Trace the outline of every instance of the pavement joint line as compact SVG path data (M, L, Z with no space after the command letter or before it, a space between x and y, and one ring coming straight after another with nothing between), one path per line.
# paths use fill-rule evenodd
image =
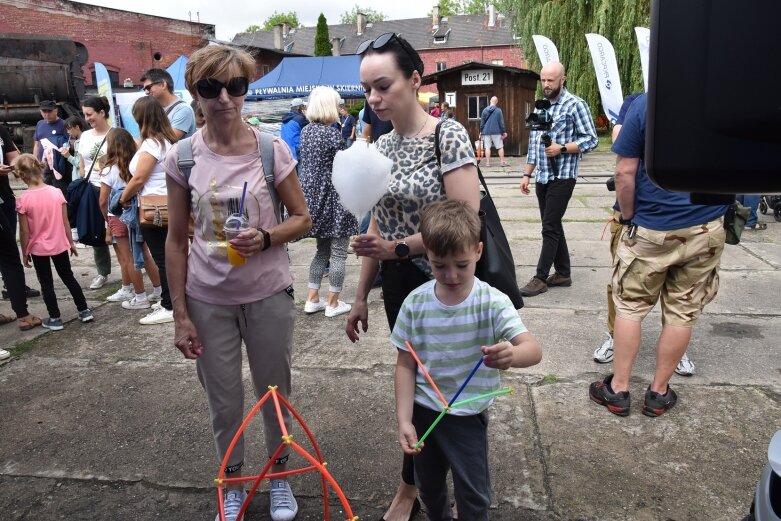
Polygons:
M530 406L530 419L533 427L535 444L539 453L539 460L542 467L542 477L543 485L547 498L547 509L557 515L554 503L554 498L545 451L542 441L542 437L537 415L537 406L531 389L532 385L526 385L526 391Z
M770 263L761 256L746 247L744 243L739 243L738 246L745 252L759 260L770 267L772 271L778 271L777 267ZM756 270L759 271L761 270Z

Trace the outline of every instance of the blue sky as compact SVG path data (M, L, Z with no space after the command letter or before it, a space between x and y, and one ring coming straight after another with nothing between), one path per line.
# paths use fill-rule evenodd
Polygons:
M234 0L135 0L131 2L122 2L115 0L77 0L84 3L172 18L197 20L199 15L201 22L216 25L216 38L227 40L251 24L260 24L275 11L295 11L303 25L315 25L321 10L330 23L338 23L341 14L352 9L356 3L383 13L390 19L401 19L427 16L436 1L396 0L392 2L381 2L377 0L358 2L354 0L330 0L327 5L309 0L288 0L280 4L267 0L256 2L250 2Z

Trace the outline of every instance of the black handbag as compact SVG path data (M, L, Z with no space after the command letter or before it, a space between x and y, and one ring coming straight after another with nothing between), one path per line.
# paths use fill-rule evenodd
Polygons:
M504 293L508 296L516 309L520 309L525 305L517 283L514 259L497 210L486 184L485 180L478 165L477 170L481 185L480 208L479 214L481 221L481 241L483 245L483 253L477 265L475 274L478 278ZM440 135L441 122L437 124L435 132L435 143L437 163L441 166Z

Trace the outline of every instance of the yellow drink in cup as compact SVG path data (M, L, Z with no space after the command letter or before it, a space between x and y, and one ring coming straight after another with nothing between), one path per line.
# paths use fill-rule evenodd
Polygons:
M226 219L223 230L225 236L228 260L229 264L233 266L240 266L246 264L246 258L240 255L238 251L230 244L230 240L239 235L240 233L249 230L249 224L246 216L238 214L232 214Z

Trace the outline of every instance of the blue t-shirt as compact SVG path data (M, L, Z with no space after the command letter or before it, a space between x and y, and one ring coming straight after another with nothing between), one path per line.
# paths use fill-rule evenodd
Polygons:
M58 118L54 123L50 123L45 120L37 121L34 137L35 142L45 138L49 139L53 144L58 145L63 142L63 138L67 141L67 135L64 122L62 119ZM39 146L37 159L41 160L44 148ZM61 139L57 139L58 136Z
M184 102L178 104L171 109L171 106L179 102L181 100L177 100L163 108L166 111L171 110L167 114L172 127L177 130L184 132L183 138L189 137L193 135L197 129L196 128L194 111L193 110L188 103Z
M355 125L355 120L353 116L349 114L347 114L344 119L342 123L341 131L341 135L343 139L350 139L352 134L353 129Z
M693 226L711 221L723 216L727 209L726 205L709 206L692 204L688 193L670 192L657 187L647 175L644 158L647 106L647 94L642 94L630 106L617 141L612 145L612 151L621 156L631 158L641 158L636 176L635 195L635 213L632 220L637 225L657 231L668 231Z

